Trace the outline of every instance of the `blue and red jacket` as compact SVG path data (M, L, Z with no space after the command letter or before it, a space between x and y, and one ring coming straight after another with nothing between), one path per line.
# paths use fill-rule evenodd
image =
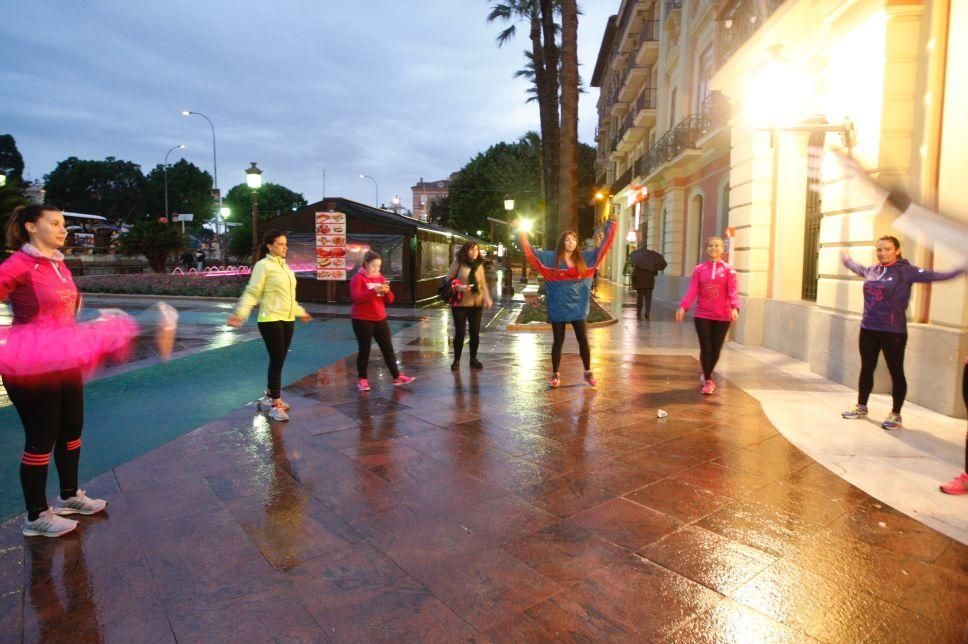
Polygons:
M552 250L534 250L528 241L526 234L522 233L521 241L527 260L544 278L549 322L568 322L585 320L588 315L592 282L595 272L607 253L614 240L616 225L610 221L606 226L603 240L597 249L582 251L582 256L588 268L580 276L577 267L569 267L562 261L556 268L554 264L556 251Z
M914 266L903 257L888 265L863 266L846 256L843 261L847 268L863 278L864 308L861 324L863 329L901 334L906 334L906 311L909 303L912 283L941 281L953 278L963 273L964 269L945 272L935 272Z

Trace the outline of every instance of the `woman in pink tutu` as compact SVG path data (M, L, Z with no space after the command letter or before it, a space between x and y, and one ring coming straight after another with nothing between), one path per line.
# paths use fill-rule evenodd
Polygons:
M78 486L78 471L83 421L83 379L106 359L123 359L138 328L135 322L123 313L80 324L74 321L79 305L78 291L59 251L68 236L60 210L34 205L17 209L10 217L6 230L8 247L18 249L0 265L0 301L10 302L14 323L0 334L0 376L25 429L25 446L19 470L27 511L22 531L25 536L57 537L76 529L77 522L63 517L72 514L90 515L103 511L107 504L104 500L90 498ZM49 507L45 493L48 467L52 451L60 482L60 493L53 508Z

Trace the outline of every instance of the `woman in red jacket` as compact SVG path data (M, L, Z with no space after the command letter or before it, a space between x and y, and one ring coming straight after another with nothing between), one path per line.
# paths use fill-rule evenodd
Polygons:
M394 296L387 281L381 274L382 259L379 254L373 251L367 251L364 255L361 267L350 281L350 294L353 304L351 310L352 325L358 344L357 366L359 391L370 391L370 386L366 377L372 339L375 339L382 352L386 364L394 379L392 383L396 386L410 384L415 378L402 374L397 367L392 340L392 334L387 319L385 304L394 302Z
M19 249L0 265L0 301L9 301L13 314L13 326L4 328L0 344L0 373L8 394L19 415L25 431L25 446L19 467L27 513L21 532L26 536L58 537L75 529L78 522L60 516L74 514L91 515L105 510L106 501L89 497L77 486L83 415L83 376L94 370L103 359L123 356L137 331L137 324L127 315L109 315L91 323L75 324L75 316L79 304L78 291L58 249L64 245L67 234L62 213L55 208L33 205L13 211L6 227L8 247ZM47 473L52 451L60 482L60 494L52 509L46 499Z
M735 268L721 260L724 249L723 239L717 237L709 237L706 250L711 260L699 264L694 269L688 289L676 313L676 322L682 322L686 312L698 297L695 315L695 325L700 345L700 360L702 368L702 394L711 395L717 387L710 377L716 365L731 322L739 318L739 300Z

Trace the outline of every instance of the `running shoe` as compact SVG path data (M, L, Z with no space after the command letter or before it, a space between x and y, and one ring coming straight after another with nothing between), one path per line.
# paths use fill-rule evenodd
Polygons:
M898 428L902 426L902 419L900 415L895 413L891 413L881 424L882 429L891 430Z
M716 389L716 385L711 379L707 379L704 384L701 391L702 395L710 395L714 393Z
M475 358L476 359L471 359L470 363L470 367L473 369L477 370L481 370L485 367L484 366L480 361Z
M58 515L67 515L74 514L91 515L96 514L104 510L107 505L106 501L99 499L93 499L87 496L84 490L78 489L74 495L68 499L61 499L58 497L52 512Z
M268 418L272 420L279 421L288 421L290 418L283 407L280 405L275 405L267 414Z
M962 473L951 481L945 484L939 486L941 491L947 494L954 495L959 495L968 494L968 473Z
M857 404L852 409L842 412L842 418L847 419L854 419L863 418L867 417L868 413L868 409L866 406Z
M22 528L22 534L25 536L59 537L76 529L78 522L70 519L66 519L56 515L49 507L39 515L37 519L31 521L25 518Z
M258 411L267 411L271 409L273 405L273 401L271 397L268 396L268 394L264 394L263 396L256 401Z
M416 378L408 376L401 374L394 379L392 385L397 386L406 385L412 383Z
M552 389L560 387L560 378L558 372L554 373L549 382L549 385Z
M585 371L583 376L584 380L589 386L593 387L597 385L597 382L593 375L591 371Z
M370 386L366 378L360 378L358 384L358 390L362 392L366 392L371 390Z

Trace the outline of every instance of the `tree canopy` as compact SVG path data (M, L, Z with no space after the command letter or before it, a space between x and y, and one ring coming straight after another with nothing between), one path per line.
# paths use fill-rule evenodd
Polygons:
M512 195L515 201L513 217L523 216L544 222L546 205L541 187L542 146L540 137L534 132L529 132L514 143L499 142L473 158L459 171L449 187L447 219L439 210L431 210L434 221L471 234L479 230L490 231L489 217L506 221L507 216L504 206L505 195ZM593 206L589 206L594 190L594 167L595 149L582 143L580 147L579 180L578 184L579 213L593 213ZM580 217L579 231L585 236L591 236L592 217ZM506 231L503 226L497 225L494 230L495 240L505 240Z
M194 214L193 224L204 223L213 217L216 205L212 195L213 182L211 175L187 160L181 159L168 167L168 213L165 213L164 200L165 174L163 164L159 164L149 172L146 178L147 193L146 198L147 212L154 218L169 216L173 213L189 213Z
M22 156L17 147L14 137L9 134L4 134L0 136L0 172L6 175L8 182L12 177L21 181L24 168L24 162Z
M223 204L230 208L229 221L242 224L230 229L228 251L230 255L239 258L244 258L252 254L252 229L251 225L252 191L246 184L239 184L230 189L223 200ZM287 212L301 208L308 203L302 194L293 191L281 185L267 182L258 189L258 214L260 223Z
M47 203L64 210L103 215L116 220L132 223L145 219L146 180L139 166L132 162L109 157L101 161L79 159L75 157L70 157L57 165L53 171L44 177Z

